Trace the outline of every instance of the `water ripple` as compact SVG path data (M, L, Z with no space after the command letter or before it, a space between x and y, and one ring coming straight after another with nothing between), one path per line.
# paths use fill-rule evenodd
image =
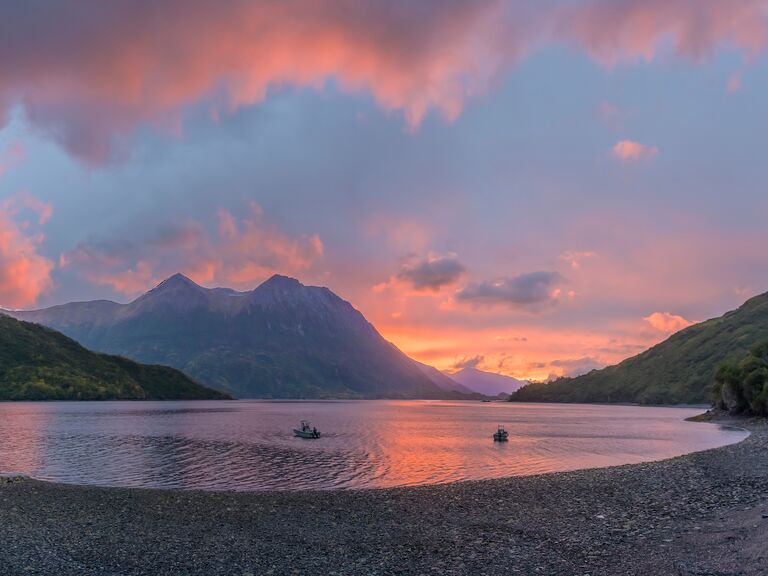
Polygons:
M540 473L660 459L738 441L745 436L744 431L682 421L697 411L686 409L561 405L563 406L410 401L326 402L238 402L213 402L0 403L0 470L26 473L46 480L91 485L218 490L338 489L414 485ZM320 440L305 440L292 436L292 427L302 418L311 418L324 435ZM500 421L511 433L507 444L492 443L491 435Z

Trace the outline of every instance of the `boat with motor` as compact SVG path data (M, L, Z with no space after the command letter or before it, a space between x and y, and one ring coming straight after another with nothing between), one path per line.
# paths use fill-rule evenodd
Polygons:
M493 435L493 440L496 442L504 442L508 441L508 433L502 425L499 425L497 431Z
M315 439L320 438L320 433L316 427L311 426L308 421L302 420L299 428L295 428L294 431L295 436L308 439Z

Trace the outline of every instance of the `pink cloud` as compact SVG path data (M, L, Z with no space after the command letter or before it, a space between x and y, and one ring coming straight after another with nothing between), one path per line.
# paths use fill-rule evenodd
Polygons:
M467 99L485 91L502 71L538 46L566 42L609 64L626 59L651 59L668 43L677 54L699 61L721 46L734 46L752 56L766 47L768 4L763 0L580 0L573 2L524 3L508 1L460 0L426 3L403 0L285 0L278 2L171 0L160 3L120 0L108 3L92 0L70 5L58 4L39 11L30 2L11 0L0 23L0 101L6 104L0 115L19 102L29 118L78 156L93 163L108 160L114 144L148 123L169 134L182 135L184 110L192 105L208 106L210 118L264 101L271 89L294 86L321 89L330 78L341 90L370 93L383 110L401 112L409 128L416 128L431 109L451 121L459 115Z
M658 331L670 334L676 332L693 324L694 323L681 316L672 314L668 312L655 312L644 318L645 321Z
M54 263L40 254L39 249L45 238L41 232L34 230L35 226L44 223L50 215L51 209L49 205L40 202L28 195L11 197L0 204L0 306L13 308L26 306L34 304L42 294L52 287L51 273L54 267ZM31 206L39 215L36 221L27 220L21 215L22 209Z
M31 212L36 215L37 224L41 226L46 224L53 214L53 206L36 198L27 192L20 192L11 197L5 204L6 208L11 211L14 215L18 215L22 212L27 211Z
M142 292L151 286L156 284L162 279L155 274L150 264L145 261L137 261L133 267L128 269L112 272L106 270L100 271L94 268L85 271L89 280L98 284L110 286L114 291L126 294L134 294Z
M655 146L649 146L630 140L622 140L613 146L612 153L616 158L623 160L635 160L653 158L658 152L658 148Z
M724 45L734 46L752 55L764 50L768 41L768 4L763 0L742 0L737 3L719 0L585 0L572 3L560 11L556 34L582 47L594 58L611 65L621 60L645 59L652 60L667 44L678 54L697 61L708 57L717 48Z
M211 117L263 101L271 87L304 86L320 88L332 77L344 91L369 91L383 109L402 112L408 125L416 128L431 108L451 120L460 113L465 97L483 89L499 67L498 57L508 58L516 55L516 34L503 35L498 20L501 6L496 3L448 0L428 11L405 1L379 2L360 0L288 0L277 2L181 0L158 3L120 1L112 3L86 2L74 7L51 7L43 13L22 2L7 10L0 28L0 67L5 71L0 83L0 99L21 100L32 121L44 126L74 153L95 163L106 159L113 136L128 133L139 124L151 123L179 133L179 116L184 107L204 100L211 107ZM496 45L505 47L500 55L489 52Z
M568 251L560 255L560 259L568 263L572 269L576 270L580 269L583 261L598 257L596 253L592 251Z
M191 222L161 231L153 237L136 243L90 242L83 243L61 256L61 266L74 268L92 283L111 287L115 291L128 295L136 295L174 273L182 272L201 284L223 285L246 289L275 273L297 274L309 270L324 253L323 243L317 235L294 238L265 222L261 208L253 203L244 217L237 218L225 210L218 210L216 232L210 233L201 223Z

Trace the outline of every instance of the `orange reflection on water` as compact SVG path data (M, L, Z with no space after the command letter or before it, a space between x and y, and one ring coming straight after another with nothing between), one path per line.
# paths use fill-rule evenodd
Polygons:
M429 412L430 402L390 401L387 407L388 418L386 430L375 430L373 436L377 437L376 448L369 455L372 465L377 468L378 486L420 485L444 481L447 476L461 477L475 465L476 449L487 450L495 427L489 424L485 430L474 430L475 434L468 434L467 428L461 425L462 416L461 403L455 403L456 412L450 410L453 403L442 401L435 403L435 408L444 413L437 417L425 418L424 408ZM503 445L492 448L504 449Z

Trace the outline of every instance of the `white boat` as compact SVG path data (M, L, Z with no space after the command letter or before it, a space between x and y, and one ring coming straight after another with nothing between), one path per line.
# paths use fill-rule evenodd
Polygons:
M497 442L504 442L508 441L508 433L502 425L499 425L497 431L493 435L493 440Z
M308 439L315 439L320 438L320 432L314 427L312 427L308 421L302 420L299 428L294 429L295 436Z

